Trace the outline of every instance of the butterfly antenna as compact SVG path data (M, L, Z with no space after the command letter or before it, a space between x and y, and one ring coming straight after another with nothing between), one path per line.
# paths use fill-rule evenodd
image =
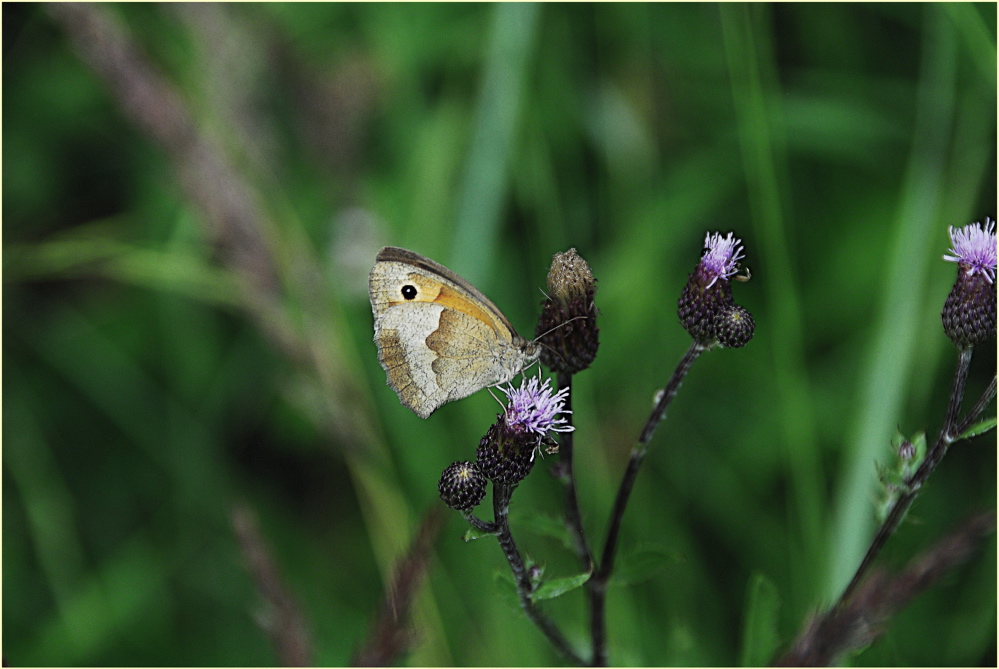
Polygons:
M580 315L569 319L561 323L541 334L532 341L544 347L557 357L564 363L566 360L563 354L540 340L550 333L570 323L575 320L588 318L584 315Z
M562 353L557 350L551 346L547 344L536 339L535 342L549 351L556 356L565 364L566 360ZM534 362L540 363L540 360ZM539 367L539 375L540 373L540 365Z
M551 328L545 332L537 336L533 342L542 343L538 341L543 337L560 328L567 325L573 321L581 319L585 319L589 317L584 315L580 315L569 319Z

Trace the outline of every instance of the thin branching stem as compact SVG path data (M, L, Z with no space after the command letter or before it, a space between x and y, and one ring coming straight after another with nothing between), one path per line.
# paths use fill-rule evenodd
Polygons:
M954 428L953 433L955 437L964 433L978 418L985 409L986 406L996 397L997 389L997 380L994 376L992 381L983 393L981 397L963 421Z
M466 521L475 529L481 532L491 534L496 534L499 530L498 525L483 520L474 515L471 511L464 511L462 514Z
M648 450L648 446L659 424L665 417L667 408L676 395L681 384L697 357L707 349L695 341L681 360L662 393L641 433L638 441L633 449L616 497L610 520L608 532L599 566L588 584L591 595L591 634L593 645L592 665L597 666L606 666L607 660L605 609L606 599L606 588L614 566L618 537L623 516L640 467Z
M956 431L957 418L964 392L973 349L967 347L959 352L958 362L944 424L935 442L918 468L906 481L905 490L896 501L875 535L864 557L850 582L839 599L837 606L842 606L850 598L891 535L895 532L905 514L912 504L922 486L943 458L952 442L960 431ZM987 390L982 399L975 406L965 420L969 425L984 409L991 392ZM995 382L993 381L991 395L995 394Z
M511 534L508 519L510 498L514 487L494 483L493 499L497 540L507 559L513 574L521 607L530 621L540 630L559 653L577 665L584 665L584 660L572 649L559 629L537 606L532 598L533 586L525 564Z
M559 453L562 465L561 477L564 481L566 486L566 523L569 533L571 542L584 571L590 571L593 567L593 560L591 551L585 535L578 504L573 465L573 431L562 432L559 447ZM572 425L573 419L571 412L572 408L572 375L567 373L559 372L557 377L558 383L558 390L568 389L565 398L565 411L568 421L568 425Z
M559 442L559 454L562 458L562 478L565 482L565 524L569 531L569 537L583 570L590 571L594 570L593 554L590 549L590 545L586 538L586 532L583 528L583 520L579 510L579 503L576 493L576 475L572 466L572 432L564 432ZM572 411L572 375L559 371L558 378L559 391L563 388L569 389L565 399L565 409ZM599 605L597 592L587 580L586 594L592 620ZM569 424L572 424L572 413L567 413Z
M592 553L586 537L578 504L573 463L573 432L569 431L561 435L559 450L562 466L561 477L566 485L566 523L571 542L583 569L592 572L595 566ZM566 412L569 424L572 424L572 374L558 372L558 390L568 388L565 401ZM598 606L596 590L587 586L587 596L591 617Z
M956 423L961 404L963 400L968 373L973 352L973 348L960 348L958 359L958 365L955 373L955 377L942 432L946 437L953 437L951 430Z

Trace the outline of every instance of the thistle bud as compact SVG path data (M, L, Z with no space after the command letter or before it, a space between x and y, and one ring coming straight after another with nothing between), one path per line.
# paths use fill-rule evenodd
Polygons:
M717 324L717 340L723 346L729 348L738 348L743 346L753 338L755 323L750 313L742 307L737 305L732 305L720 315Z
M566 252L554 254L547 280L549 298L542 302L542 312L536 328L535 335L543 346L540 359L543 365L556 372L573 374L587 368L595 357L599 345L596 318L597 312L594 300L596 285L591 269L584 259L573 248Z
M952 225L949 229L952 245L949 255L944 255L944 260L958 263L958 273L956 281L946 300L941 316L946 335L960 348L968 348L996 337L996 290L995 277L997 265L995 222L986 218L984 229L980 222L956 229Z
M719 233L705 235L705 252L683 290L678 303L678 315L683 326L695 341L707 347L720 342L723 346L734 347L743 346L751 339L755 325L750 313L733 302L730 278L738 271L742 248L741 241L730 232L724 239Z
M462 511L469 510L479 505L485 496L487 480L476 463L467 461L460 461L453 463L445 469L439 482L439 495L446 505L455 510Z
M916 454L916 448L914 444L908 440L904 440L898 447L898 457L904 462L910 461Z

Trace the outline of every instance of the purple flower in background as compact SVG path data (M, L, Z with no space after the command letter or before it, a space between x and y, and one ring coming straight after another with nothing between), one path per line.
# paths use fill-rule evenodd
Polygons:
M745 345L753 336L755 324L749 312L734 303L730 279L738 272L743 249L742 241L731 232L724 237L719 232L706 234L703 254L682 292L678 302L678 316L684 328L696 342L705 347L721 346L727 348L737 348ZM748 280L748 274L735 279L743 281Z
M997 265L995 222L986 217L984 226L978 222L959 228L950 227L949 232L952 244L950 254L942 256L944 260L958 263L957 279L945 302L941 316L946 335L962 350L995 338L996 332L996 287L995 280Z

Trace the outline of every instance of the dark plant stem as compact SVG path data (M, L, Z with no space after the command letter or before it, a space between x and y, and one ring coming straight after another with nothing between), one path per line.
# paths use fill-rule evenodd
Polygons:
M959 436L969 428L978 418L988 404L996 397L997 389L997 380L995 376L989 385L983 393L981 397L966 417L953 431L954 436Z
M585 534L578 505L573 464L573 431L562 433L559 446L562 466L561 477L566 485L566 523L571 542L583 569L592 573L594 566L593 556ZM559 372L557 378L559 390L568 388L565 403L569 424L572 424L572 374ZM587 587L588 602L591 617L597 607L595 589Z
M923 485L947 452L949 446L961 431L955 429L972 356L973 348L960 349L952 390L944 424L935 442L918 468L905 482L905 491L896 501L875 535L868 550L853 577L841 596L836 606L839 607L849 600L890 537L895 531ZM995 393L995 380L980 400L968 415L963 423L970 425Z
M585 534L579 509L573 467L573 431L562 433L559 445L559 452L562 464L562 477L566 485L566 522L573 547L585 572L593 569L593 558ZM565 400L565 408L568 419L568 424L572 425L572 375L567 373L559 372L557 378L559 390L568 389Z
M607 660L605 610L606 606L606 589L613 569L619 532L623 516L640 467L648 450L649 445L658 425L665 417L666 411L695 360L707 348L695 341L683 357L663 391L640 435L638 442L633 449L615 501L610 520L608 532L599 566L587 584L591 595L591 635L593 643L592 666L607 666Z
M525 564L511 534L508 519L510 499L514 488L510 486L494 484L493 493L493 501L495 517L496 536L512 570L521 606L529 620L540 630L559 653L577 665L584 665L584 660L572 650L567 641L555 624L538 608L532 598L533 586Z
M462 515L469 524L475 529L484 533L495 534L498 532L498 526L494 523L490 523L479 518L470 511L463 511Z
M848 600L811 621L793 646L775 662L773 666L835 666L846 653L858 650L872 643L884 632L892 618L916 597L935 584L955 567L967 560L980 545L983 539L995 531L995 512L990 511L976 516L962 525L959 529L913 559L904 570L896 574L889 574L884 568L874 568Z
M973 347L959 349L958 364L955 374L955 378L941 435L947 437L948 443L953 440L951 430L957 422L958 415L965 391L967 377L973 352Z

